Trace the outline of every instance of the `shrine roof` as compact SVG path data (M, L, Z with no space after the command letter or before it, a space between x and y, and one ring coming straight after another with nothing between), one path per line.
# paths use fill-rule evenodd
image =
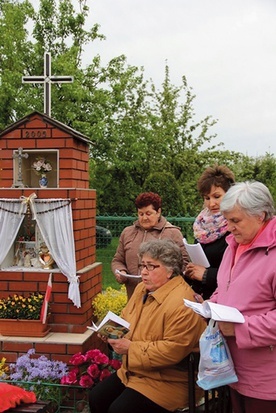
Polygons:
M68 133L73 137L77 139L81 140L87 143L88 144L92 144L92 143L88 137L74 129L66 125L61 122L54 119L45 114L43 114L37 111L34 111L17 121L12 124L0 132L0 138L4 135L18 128L23 124L24 124L29 121L31 121L34 116L37 115L46 123L47 123L58 129L59 129Z

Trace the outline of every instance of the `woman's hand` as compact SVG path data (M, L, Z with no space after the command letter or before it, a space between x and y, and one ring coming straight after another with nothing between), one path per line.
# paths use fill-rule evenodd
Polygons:
M111 345L113 349L117 354L121 354L121 355L129 353L128 352L128 350L131 343L131 341L125 338L122 338L118 339L108 339L107 342Z
M127 277L123 277L125 276L118 274L116 271L115 273L115 277L117 281L119 284L123 284L127 282ZM121 274L126 274L126 271L120 271Z
M185 270L185 275L187 278L194 279L200 281L202 281L203 275L206 269L205 267L191 263L188 263Z
M227 337L231 336L235 336L235 330L234 323L230 322L218 322L218 324L219 328L223 335Z

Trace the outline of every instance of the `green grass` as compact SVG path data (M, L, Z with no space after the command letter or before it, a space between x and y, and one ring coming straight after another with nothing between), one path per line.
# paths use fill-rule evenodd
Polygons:
M118 237L113 237L111 244L109 245L105 248L98 248L96 252L96 258L98 262L102 262L103 267L102 274L102 289L104 290L109 286L115 289L120 289L120 284L117 282L113 273L111 270L111 262L116 251L116 250L118 243Z

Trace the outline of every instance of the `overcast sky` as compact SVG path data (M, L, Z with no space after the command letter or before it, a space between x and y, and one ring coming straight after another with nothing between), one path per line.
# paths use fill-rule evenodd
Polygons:
M164 69L167 62L170 69L171 83L176 86L180 85L183 74L196 96L194 103L197 120L209 115L218 120L217 125L210 130L219 136L212 143L223 141L225 149L238 151L251 156L260 156L267 152L276 154L276 0L87 0L90 8L89 24L100 23L100 32L108 38L103 42L95 41L87 50L84 63L90 63L92 55L100 54L103 65L113 57L125 54L130 65L144 67L146 80L152 78L155 85L159 87L164 79Z

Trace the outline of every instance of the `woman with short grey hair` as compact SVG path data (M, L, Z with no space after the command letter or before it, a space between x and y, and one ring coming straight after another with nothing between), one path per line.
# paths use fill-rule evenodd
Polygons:
M222 213L227 212L233 209L235 205L241 208L249 215L256 216L260 216L264 213L265 214L264 219L265 222L272 218L275 212L273 199L269 190L263 183L255 181L251 182L248 181L244 182L238 183L232 187L230 193L226 194L221 202L220 209Z
M180 249L176 243L170 240L162 240L162 242L159 240L154 240L145 242L140 245L138 256L140 261L145 254L150 255L152 259L157 259L162 262L164 266L171 270L172 270L171 278L178 275L182 274L183 262L183 256ZM143 267L142 263L138 265L140 272Z
M231 233L226 239L228 246L224 254L218 273L218 286L210 300L217 303L235 307L245 316L245 322L240 324L229 322L219 322L219 328L226 337L239 381L230 385L233 409L234 413L257 413L261 412L276 413L276 276L276 218L273 214L274 210L273 199L268 188L260 182L244 182L233 185L225 195L221 203L220 208L228 223L228 229Z
M194 300L194 292L182 277L182 268L183 260L180 246L168 239L153 239L139 246L139 263L142 281L137 285L121 316L130 323L130 331L122 338L116 339L108 338L108 342L115 352L122 355L122 363L121 368L91 389L89 399L90 411L94 413L170 413L179 408L184 408L188 407L189 398L188 385L189 380L188 369L180 369L178 364L198 346L199 339L206 326L205 321L200 316L184 305L183 298ZM197 400L202 396L198 393Z

